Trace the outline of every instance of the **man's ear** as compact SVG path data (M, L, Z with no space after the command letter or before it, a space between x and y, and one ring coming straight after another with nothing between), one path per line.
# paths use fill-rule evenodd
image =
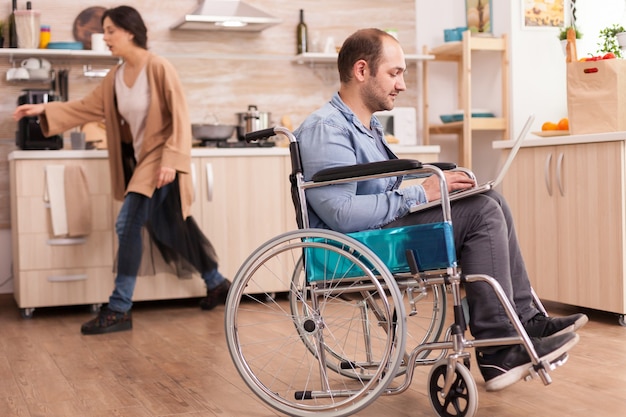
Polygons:
M368 63L364 60L359 60L354 64L353 68L354 76L356 80L363 81L365 78L366 74L369 69L368 67Z

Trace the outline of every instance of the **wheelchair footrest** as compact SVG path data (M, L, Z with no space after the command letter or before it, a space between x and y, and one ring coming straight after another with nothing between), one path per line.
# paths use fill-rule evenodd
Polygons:
M523 380L528 381L536 377L540 377L543 381L545 385L551 384L551 379L549 375L549 371L552 371L566 363L569 357L568 353L566 352L560 356L549 362L543 361L538 364L531 367L528 374Z

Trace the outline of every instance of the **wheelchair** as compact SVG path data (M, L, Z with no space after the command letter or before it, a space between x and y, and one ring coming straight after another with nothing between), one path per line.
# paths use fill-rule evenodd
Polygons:
M304 181L297 139L287 128L277 127L247 134L246 141L261 140L280 134L288 137L292 168L290 177L292 198L296 209L298 228L275 237L260 246L244 261L233 280L225 308L225 330L228 348L236 369L249 388L265 403L286 415L330 417L347 416L362 410L382 395L400 394L408 389L417 366L430 366L427 385L429 399L436 416L472 417L478 408L477 386L469 370L471 348L501 345L523 344L532 360L525 379L540 378L545 385L552 383L549 373L567 360L567 353L549 363L540 360L514 309L497 281L486 275L463 276L456 260L449 199L443 169L459 169L452 164L424 164L414 160L395 160L327 169L315 174L310 181ZM442 221L438 223L343 234L330 230L309 228L305 190L310 188L387 176L425 177L436 174L442 191L441 205ZM474 340L466 338L466 312L463 307L462 283L484 281L493 288L518 333L516 337ZM453 322L446 327L446 313L451 303ZM277 288L290 288L284 298L276 294ZM535 294L537 306L544 310Z

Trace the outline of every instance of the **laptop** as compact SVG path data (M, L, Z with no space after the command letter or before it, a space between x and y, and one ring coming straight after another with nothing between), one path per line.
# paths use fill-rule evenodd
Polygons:
M449 194L450 201L454 201L469 196L481 193L493 189L499 185L503 180L521 146L524 139L528 133L535 117L532 113L528 118L520 133L515 141L513 146L508 156L495 179L481 184L471 189L457 191ZM441 200L437 199L429 202L425 204L415 205L411 207L410 212L420 211L435 206L440 206Z

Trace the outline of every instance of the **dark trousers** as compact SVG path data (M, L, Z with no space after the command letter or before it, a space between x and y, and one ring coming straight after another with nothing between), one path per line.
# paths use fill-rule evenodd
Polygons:
M523 323L538 313L533 303L530 283L518 243L510 210L503 196L493 190L485 193L452 202L451 207L456 250L458 261L464 275L477 274L484 274L495 278L501 285ZM470 311L470 329L474 337L478 339L509 336L515 336L516 333L495 293L488 284L484 283L464 284ZM410 214L386 226L390 227L438 222L442 219L441 210L434 208Z

